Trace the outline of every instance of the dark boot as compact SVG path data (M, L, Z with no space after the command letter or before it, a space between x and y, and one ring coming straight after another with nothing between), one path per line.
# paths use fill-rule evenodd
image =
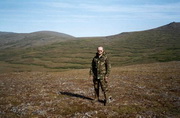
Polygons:
M95 102L99 101L99 89L95 89L95 96L93 101Z
M104 93L104 106L106 106L107 102L107 96L105 92Z

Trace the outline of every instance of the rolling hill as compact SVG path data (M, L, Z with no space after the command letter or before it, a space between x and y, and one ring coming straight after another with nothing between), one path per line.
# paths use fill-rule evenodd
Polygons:
M65 41L66 40L70 40L74 39L74 37L66 34L50 31L38 31L40 32L26 33L20 33L4 32L0 32L0 48L19 48L17 47L23 48L21 47L25 48L37 46L41 46L51 44L57 42Z
M79 38L60 33L47 31L43 31L26 34L14 33L4 33L0 32L0 66L0 72L25 71L62 71L72 69L78 69L89 68L92 57L95 55L97 45L98 46L104 46L106 51L110 57L113 67L117 67L136 64L149 63L159 62L180 61L180 23L172 22L172 23L156 28L148 30L143 31L131 32L126 32L115 35L103 37L85 37Z

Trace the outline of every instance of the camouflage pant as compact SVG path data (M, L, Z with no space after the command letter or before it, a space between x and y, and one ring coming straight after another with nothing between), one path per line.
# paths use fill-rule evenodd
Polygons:
M107 99L107 92L108 88L107 90L108 85L106 80L105 82L105 79L103 75L98 78L96 77L95 76L93 80L95 92L95 99L99 99L99 90L101 86L101 89L104 95L104 98Z

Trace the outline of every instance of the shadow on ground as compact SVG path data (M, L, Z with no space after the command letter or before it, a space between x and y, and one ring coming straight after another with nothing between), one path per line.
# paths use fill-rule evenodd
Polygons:
M74 93L68 92L59 92L59 94L68 96L73 97L84 99L91 101L95 100L89 97L86 97L86 96ZM99 100L97 101L104 104L104 100Z
M93 99L89 97L87 97L83 95L78 94L69 92L59 92L59 94L68 96L73 97L84 99L92 101Z

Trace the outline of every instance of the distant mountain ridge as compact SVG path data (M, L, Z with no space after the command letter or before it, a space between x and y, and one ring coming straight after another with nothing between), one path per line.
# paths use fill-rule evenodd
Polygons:
M154 30L180 30L180 22L173 22L166 25L162 26L161 26L157 28L153 29Z
M47 35L58 36L64 38L75 38L73 36L66 34L53 31L39 31L30 33L28 34L32 35Z
M70 35L62 33L51 31L37 31L39 32L25 33L21 33L5 32L0 32L0 46L1 46L0 48L5 48L9 47L7 48L14 47L27 47L43 45L51 44L56 42L67 41L65 40L70 40L74 39L74 37Z
M0 31L0 36L3 35L10 34L14 32L4 32Z
M161 31L167 31L174 30L179 32L180 30L180 22L172 22L166 25L151 29L145 30L143 31L154 31L152 30ZM142 31L135 31L133 32L124 32L117 34L108 36L106 37L110 37L120 35L126 35L137 32L144 32Z
M0 48L4 48L17 47L24 47L39 46L50 44L57 42L65 41L70 40L77 39L79 38L70 35L53 31L40 31L29 33L23 33L5 32L1 32L0 30ZM173 22L166 25L158 27L153 29L147 30L145 31L150 31L154 30L159 31L171 31L169 30L176 31L180 32L180 22ZM128 35L135 32L122 32L122 33L114 35L106 36L109 37L121 37L125 35ZM135 31L138 32L143 32L141 31ZM82 36L81 40L83 38Z

